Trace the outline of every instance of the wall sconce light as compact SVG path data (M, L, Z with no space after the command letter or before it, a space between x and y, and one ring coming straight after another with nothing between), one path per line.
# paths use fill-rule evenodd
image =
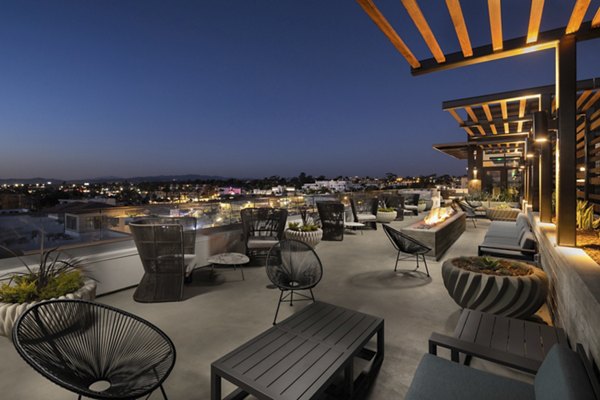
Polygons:
M532 130L534 139L536 143L540 143L547 142L549 137L548 128L548 117L546 111L537 111L533 113L533 126Z
M584 167L580 167L579 170L581 172L585 172L586 168Z
M473 179L477 179L477 176L478 170L475 166L473 169Z

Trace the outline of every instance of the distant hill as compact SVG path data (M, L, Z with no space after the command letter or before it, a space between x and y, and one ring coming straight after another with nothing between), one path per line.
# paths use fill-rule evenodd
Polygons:
M112 176L91 178L87 179L79 179L69 180L53 178L47 178L39 177L22 179L10 178L0 178L0 184L7 184L11 185L16 183L29 184L44 183L51 182L55 184L65 182L70 183L93 182L91 183L108 182L119 182L123 181L134 182L156 182L179 181L208 180L226 180L231 178L219 176L189 174L185 175L168 175L148 176L130 177L128 178Z

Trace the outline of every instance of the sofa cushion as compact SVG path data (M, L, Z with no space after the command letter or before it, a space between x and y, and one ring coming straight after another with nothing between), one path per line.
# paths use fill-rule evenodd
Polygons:
M453 400L474 399L497 400L531 400L535 399L533 386L523 382L495 375L438 357L425 353L415 373L405 399L410 400Z
M248 249L269 249L280 241L276 237L266 236L260 236L258 237L253 237L248 240L247 245Z
M553 399L570 400L588 400L596 399L585 368L578 354L571 350L568 346L556 343L547 355L539 369L534 382L536 400L549 400Z
M527 216L523 213L519 213L519 214L516 219L516 225L519 229L523 229L530 230L530 227Z

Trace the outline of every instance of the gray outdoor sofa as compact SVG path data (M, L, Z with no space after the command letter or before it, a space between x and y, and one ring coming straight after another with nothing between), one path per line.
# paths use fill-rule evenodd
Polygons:
M521 213L517 217L516 222L504 221L492 221L484 239L483 243L479 245L478 252L480 256L487 255L499 257L511 258L529 260L534 260L534 257L537 252L537 242L530 226L526 215Z
M589 364L588 360L564 345L557 344L551 349L537 373L533 385L479 370L429 354L425 354L416 371L411 385L404 399L411 400L457 400L461 399L514 400L592 400L597 398L597 380Z

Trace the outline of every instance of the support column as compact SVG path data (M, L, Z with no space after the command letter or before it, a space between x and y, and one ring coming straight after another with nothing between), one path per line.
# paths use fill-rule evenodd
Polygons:
M564 36L559 42L556 53L557 61L557 88L556 105L559 122L558 126L556 182L557 241L560 246L576 246L576 240L576 39L574 35Z
M540 177L540 172L539 157L536 153L536 155L531 161L532 165L531 184L532 211L538 212L540 208L540 197L539 193Z
M534 114L534 130L539 130L547 133L548 141L539 143L540 154L539 159L539 212L540 222L551 223L552 219L552 141L548 129L549 123L549 119L551 115L551 99L549 95L543 95L541 101L541 112Z
M592 166L589 160L590 157L589 152L589 120L586 114L583 115L584 121L584 169L585 167L584 174L584 200L587 201L589 200L590 186L590 175L589 171Z

